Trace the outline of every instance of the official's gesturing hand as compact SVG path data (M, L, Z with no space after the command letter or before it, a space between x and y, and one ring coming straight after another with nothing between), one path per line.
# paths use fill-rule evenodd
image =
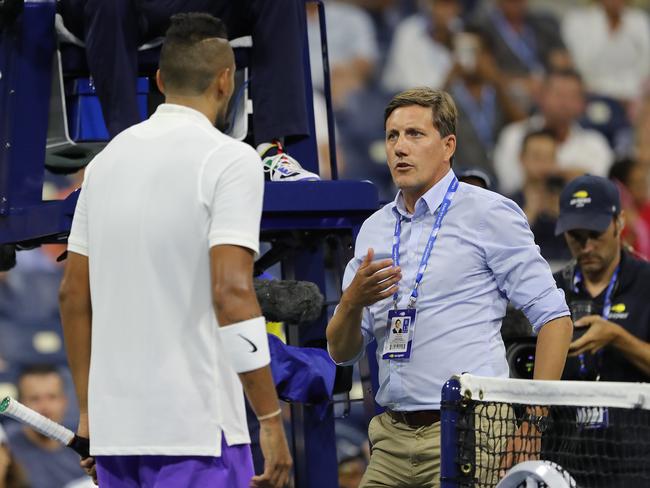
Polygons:
M400 268L393 265L392 259L386 259L373 262L374 250L370 248L351 283L344 293L342 299L348 302L351 306L360 308L371 305L390 296L397 291L397 285L402 277Z

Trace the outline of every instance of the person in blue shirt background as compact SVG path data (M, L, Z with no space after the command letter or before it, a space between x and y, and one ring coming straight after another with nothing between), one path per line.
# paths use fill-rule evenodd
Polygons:
M339 364L352 364L363 356L367 344L376 339L380 381L375 400L387 410L370 421L369 438L374 449L361 486L365 488L406 486L439 487L440 459L440 390L447 379L462 372L495 377L508 377L509 371L500 329L508 301L523 310L538 335L534 378L557 381L562 373L573 329L563 292L557 288L549 267L539 253L524 214L514 202L493 192L459 182L451 169L456 143L455 129L457 112L453 99L444 91L419 88L396 94L385 110L386 149L389 169L399 191L394 200L373 214L362 226L355 245L355 255L346 268L342 286L344 292L326 331L331 358ZM394 340L389 328L395 317L410 319L408 340ZM524 436L538 427L538 416L533 415L518 428ZM533 455L539 446L515 445L516 451ZM523 459L509 458L502 467Z

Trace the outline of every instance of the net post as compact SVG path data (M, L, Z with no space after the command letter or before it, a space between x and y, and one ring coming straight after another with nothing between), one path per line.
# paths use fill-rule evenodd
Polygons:
M442 389L441 406L441 488L457 488L459 475L456 460L458 456L458 439L456 427L458 416L458 409L461 397L460 377L454 376L446 382Z

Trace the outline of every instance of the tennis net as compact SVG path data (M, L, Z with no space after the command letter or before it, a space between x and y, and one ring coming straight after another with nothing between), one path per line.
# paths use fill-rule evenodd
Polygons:
M555 463L571 476L578 487L619 488L650 487L650 384L564 381L538 381L515 379L486 378L464 374L450 380L443 389L442 416L442 448L441 471L442 488L495 487L509 468L526 460L545 460Z

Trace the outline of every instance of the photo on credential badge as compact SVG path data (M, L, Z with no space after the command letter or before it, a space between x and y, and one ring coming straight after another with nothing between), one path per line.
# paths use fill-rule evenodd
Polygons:
M402 319L398 318L394 318L393 320L392 329L392 333L395 334L402 334L403 332Z

